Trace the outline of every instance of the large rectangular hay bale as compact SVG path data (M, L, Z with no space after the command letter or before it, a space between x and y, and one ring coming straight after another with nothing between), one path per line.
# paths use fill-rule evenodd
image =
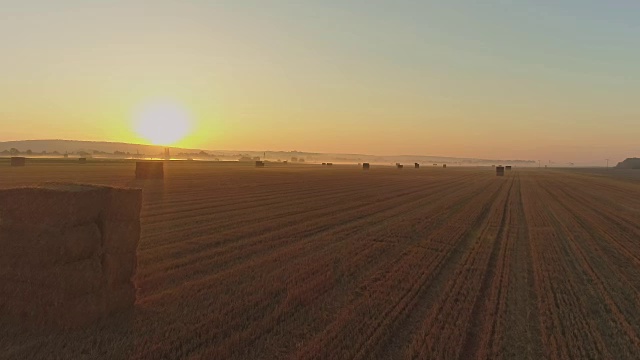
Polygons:
M255 167L264 167L265 165L263 161L255 161Z
M108 188L104 187L72 184L62 184L51 183L36 187L22 188L0 189L0 227L22 226L62 228L90 222L97 218L103 209L103 205L108 193Z
M102 257L102 267L106 280L109 289L113 288L118 285L132 284L132 279L137 268L137 258L135 253L119 253L115 254L111 253L104 253Z
M414 168L417 169L421 166L420 165L419 163L414 163Z
M505 168L502 166L498 166L494 169L496 169L496 176L504 176L504 172Z
M68 263L89 258L99 251L102 243L102 235L96 223L90 223L65 228L16 226L12 227L0 227L0 264L0 268L6 264L14 266L22 264L29 267L44 267ZM14 239L12 242L7 239Z
M141 226L139 221L115 221L105 220L102 233L102 246L104 251L110 253L136 253L141 232Z
M18 167L25 166L26 162L26 158L24 157L11 157L11 166Z
M363 165L362 165L364 170L369 170L370 168L370 164L368 163L363 163Z
M57 293L61 294L65 294L71 297L81 296L85 294L97 292L105 287L105 277L100 259L97 255L92 258L65 264L57 265L49 267L16 267L12 269L3 268L1 275L3 280L21 283L36 289L44 289L53 294ZM11 289L3 289L5 293Z
M89 323L108 314L107 302L116 304L109 309L133 308L135 300L135 287L132 279L135 275L137 264L136 252L140 234L141 189L117 189L108 187L71 184L47 184L38 188L0 189L0 271L0 318L19 319L18 325L49 323L73 327ZM122 296L122 288L126 288L126 296Z
M164 162L160 161L137 161L136 164L136 169L135 174L137 179L164 179Z
M121 188L110 188L106 198L106 202L102 208L101 218L106 221L110 221L114 220L119 221L139 221L139 216L142 205L142 193L141 189Z

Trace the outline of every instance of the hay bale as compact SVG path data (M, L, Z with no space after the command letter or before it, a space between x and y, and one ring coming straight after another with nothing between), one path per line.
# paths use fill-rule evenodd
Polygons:
M403 165L399 163L396 163L397 170L398 169L402 169L403 167Z
M81 163L86 163L86 160L88 160L84 157L80 157L79 159L78 157L78 162Z
M364 170L369 170L370 168L370 164L368 163L363 163L362 166Z
M127 253L134 253L137 251L141 230L141 226L139 221L118 221L106 220L103 223L102 238L102 247L104 251L112 254Z
M323 162L322 164L323 166L327 165L327 163Z
M96 219L102 210L102 205L107 195L107 188L101 187L70 184L63 185L59 184L46 184L35 188L22 188L0 189L0 227L25 226L37 228L47 227L60 228L73 226L90 222Z
M140 233L139 215L141 206L141 190L67 184L48 184L41 187L0 190L0 250L0 318L19 319L21 323L39 324L48 323L71 327L89 323L118 309L132 308L135 301L135 289L132 279L135 275L137 264L136 252ZM49 211L38 211L43 208Z
M26 158L24 157L11 157L11 166L16 167L20 167L25 166L26 162Z
M52 294L63 294L67 296L75 297L96 292L105 287L105 279L99 257L95 257L70 263L57 265L48 267L32 267L18 266L11 269L3 268L1 274L3 281L11 281L21 283L31 287L46 290Z
M334 164L332 163L326 163L327 166L331 166Z
M496 176L504 176L504 174L505 168L502 166L498 166L494 169L496 169Z
M136 164L136 169L135 174L137 179L163 179L164 175L164 169L163 171L164 162L158 161L137 161Z
M139 221L139 216L142 205L142 189L120 188L108 188L106 199L106 201L102 207L101 219L105 221L115 220L118 221Z
M53 228L44 228L21 226L4 228L0 226L0 245L3 250L0 254L0 268L5 264L14 264L18 261L26 266L34 267L52 266L90 258L101 248L102 236L98 227L95 223L81 225L59 229ZM13 238L19 241L2 241Z
M102 268L109 290L117 286L115 285L123 285L127 284L132 285L132 279L137 268L137 260L136 253L119 253L115 254L111 253L104 253L102 257Z
M443 168L446 168L448 166L445 164L443 164Z
M507 171L511 171L512 167L513 166L505 166L505 170Z
M264 167L265 165L263 161L255 161L255 166L258 167Z
M414 163L414 168L417 169L421 166L420 165L419 163Z

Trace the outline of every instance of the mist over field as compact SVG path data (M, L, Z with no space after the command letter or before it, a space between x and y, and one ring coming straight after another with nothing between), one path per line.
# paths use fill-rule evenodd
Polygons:
M394 164L397 162L418 163L445 163L466 166L483 166L509 163L519 166L538 166L538 163L532 160L459 158L442 156L410 155L376 155L354 154L315 153L300 151L276 151L266 150L262 151L228 150L207 150L170 147L171 152L175 158L210 160L237 160L241 158L252 158L257 157L272 161L291 161L291 158L301 159L308 163L316 163L330 161L337 163L354 164L365 162L381 164ZM111 157L115 155L122 157L157 157L163 154L163 146L121 143L80 141L60 140L27 140L19 141L0 142L0 156L8 156L11 148L26 151L31 149L31 156L59 156L66 153L86 155L91 155L95 157Z

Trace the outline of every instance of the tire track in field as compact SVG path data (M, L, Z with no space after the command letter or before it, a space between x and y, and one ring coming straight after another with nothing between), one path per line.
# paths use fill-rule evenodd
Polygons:
M512 188L516 177L512 177L507 193L498 232L493 243L489 259L475 303L471 312L466 338L459 357L461 360L475 358L495 358L497 352L491 347L493 342L498 335L495 329L500 318L501 312L504 308L505 295L508 290L508 269L509 261L507 248L513 240L508 236L511 229L506 226L513 226L511 219L511 210Z
M382 358L383 357L390 358L397 354L408 350L412 340L412 334L416 333L427 313L431 308L430 303L434 301L445 282L448 274L452 273L461 260L466 251L464 250L470 247L472 243L474 235L479 229L481 225L489 217L489 208L487 207L470 227L465 234L463 239L457 243L456 248L452 251L447 259L443 260L442 266L438 268L434 274L431 282L423 284L414 304L411 310L388 331L394 335L389 337L379 345L376 357ZM494 202L502 188L499 188L487 203L490 204Z
M265 323L269 323L271 324L277 321L277 317L275 320L273 317L269 317L263 321L267 322ZM386 226L382 223L379 223L378 227L382 227ZM293 316L296 314L294 313L290 313L292 314L288 314L288 317ZM222 279L227 278L227 276L221 276ZM249 331L251 331L251 329L246 330ZM406 213L407 212L403 213L406 214ZM224 343L223 346L224 348ZM311 251L313 251L312 249ZM419 210L419 207L418 208Z
M489 204L486 217L482 223L475 227L475 231L471 235L469 248L462 254L457 266L452 268L447 277L443 279L442 290L434 303L423 320L420 328L413 337L412 345L408 348L404 358L446 357L455 359L463 348L466 331L472 318L472 311L480 290L483 276L488 264L499 227L505 207L504 203L510 194L503 189L512 185L512 179L509 186L504 185L508 180L503 182L503 187L496 198ZM447 319L444 323L443 318Z
M532 253L532 241L529 235L529 225L524 209L529 205L522 192L523 182L520 171L518 177L516 194L517 200L517 235L514 246L513 269L509 283L505 324L502 330L505 336L502 352L503 357L507 359L542 359L543 357L540 323L537 305L539 296L536 292Z
M356 316L359 320L351 320L345 329L344 319L334 323L325 330L324 334L316 338L314 342L302 350L296 357L309 358L316 358L328 348L334 349L342 353L341 357L365 357L369 345L376 344L385 334L385 326L405 316L407 310L411 308L416 298L416 293L423 288L426 280L436 273L435 269L442 265L447 257L458 250L458 242L468 230L466 226L455 229L461 233L454 236L453 245L446 247L430 262L430 266L422 270L419 276L408 278L404 272L415 272L415 265L422 264L434 255L429 252L415 254L415 259L406 259L396 266L396 270L390 270L382 273L375 281L381 285L371 284L358 302L343 310L344 315L338 315L338 319ZM342 342L347 339L339 334L345 331L360 334L361 340L354 345L352 339L347 345ZM394 305L370 303L372 301L390 300L387 294L398 291ZM369 318L371 314L368 309L374 305L380 308L380 316L376 318ZM484 207L477 207L478 214L483 213ZM479 215L472 217L471 224L477 221ZM385 292L380 294L375 293L379 291ZM466 214L460 214L468 219ZM473 199L474 203L479 199ZM434 233L434 237L438 234ZM434 246L438 246L437 242Z

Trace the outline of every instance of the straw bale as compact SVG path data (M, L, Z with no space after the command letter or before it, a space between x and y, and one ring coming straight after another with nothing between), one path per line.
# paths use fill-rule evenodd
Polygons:
M136 188L110 188L106 197L107 201L102 214L102 219L107 220L138 220L142 205L142 189Z
M104 253L103 255L102 262L104 274L108 285L110 289L117 285L131 284L137 268L137 258L135 253L124 253L118 254Z
M97 291L104 288L105 279L99 257L96 255L92 258L46 268L15 267L9 270L7 267L2 267L0 277L4 280L9 280L26 284L34 288L38 288L49 289L52 293L55 292L77 296Z
M163 167L164 163L159 161L137 161L136 164L136 168L135 172L136 178L141 179L162 179L164 176L164 171Z
M141 230L140 221L107 221L109 220L103 222L102 227L103 231L102 233L103 251L110 253L134 253L137 249Z
M11 166L25 166L26 160L26 158L24 157L11 157L10 163L11 161Z
M61 228L95 221L100 213L108 188L77 185L45 185L34 188L24 188L0 189L0 226L5 227L23 224L32 227L48 227Z
M9 228L0 228L0 245L3 250L0 254L0 262L33 267L45 267L89 258L100 250L102 238L100 231L96 223L87 224L59 229L53 228L36 228L24 226L16 226Z

